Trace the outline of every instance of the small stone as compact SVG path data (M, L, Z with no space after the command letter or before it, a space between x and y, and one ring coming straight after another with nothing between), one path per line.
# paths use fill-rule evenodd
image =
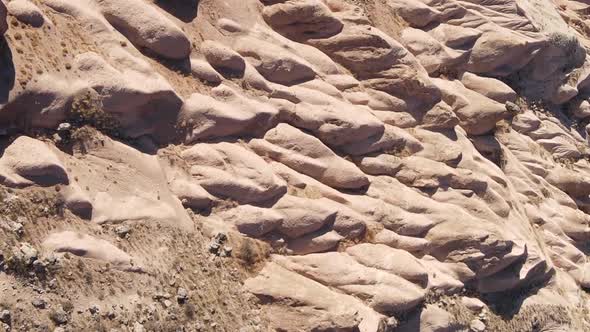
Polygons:
M14 232L17 236L21 237L24 232L24 228L22 223L18 222L11 222L9 225L10 228L12 232Z
M10 311L5 309L5 310L0 311L0 322L2 322L6 324L10 325L11 321L11 313Z
M111 310L108 310L105 315L105 317L106 317L111 320L116 318L116 314L115 311Z
M506 101L505 106L506 110L514 115L521 113L521 108L516 104L512 102L508 101Z
M470 310L474 312L480 312L485 306L485 304L480 300L476 298L468 297L462 297L461 300L462 304Z
M152 303L148 305L146 310L149 315L153 315L157 312L157 308L155 303Z
M231 246L224 246L220 254L221 257L231 257L233 249Z
M47 267L47 263L45 261L37 259L37 260L34 261L32 265L36 273L43 273L45 272Z
M130 232L130 228L126 225L119 225L114 230L117 235L122 238L126 238L127 236Z
M216 254L218 253L221 246L219 243L215 242L211 242L208 249L210 253Z
M141 323L137 322L135 322L133 326L133 332L145 332L145 328L144 327Z
M28 265L32 264L37 258L38 256L38 251L28 243L21 243L21 245L17 254L16 252L17 257L24 263Z
M153 299L156 300L168 299L172 297L171 296L169 293L157 293L153 295Z
M47 305L47 303L44 299L40 298L36 298L31 302L34 307L38 309L45 309Z
M210 252L218 256L221 256L227 254L227 252L225 252L225 247L222 251L222 246L225 242L227 240L227 236L225 233L219 232L212 238L208 248L209 252Z
M167 308L171 307L172 306L172 302L168 300L164 300L163 303L164 307Z
M52 139L54 142L59 144L60 143L64 140L63 139L58 133L52 135Z
M98 306L97 305L93 305L87 310L93 315L97 314L100 310Z
M178 288L177 295L177 301L180 303L185 303L188 299L188 292L186 289L182 288Z
M71 130L72 127L70 123L64 122L65 123L60 123L58 126L57 131L64 132L62 131L67 131Z
M483 332L486 330L486 326L482 321L475 319L471 321L470 326L470 330L474 332Z
M219 243L224 243L227 239L227 235L224 233L220 232L215 235L214 240Z
M50 317L53 322L59 325L67 324L66 323L68 322L68 318L67 314L61 306L51 313Z
M387 329L394 330L399 324L398 320L395 317L391 316L393 317L389 317L386 322ZM257 321L256 323L258 323Z
M48 287L52 289L56 288L57 286L57 281L54 277L54 279L51 279L48 283Z

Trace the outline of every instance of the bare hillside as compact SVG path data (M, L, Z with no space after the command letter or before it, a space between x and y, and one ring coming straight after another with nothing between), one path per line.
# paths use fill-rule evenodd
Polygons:
M587 1L507 0L0 0L0 331L146 331L417 332L469 331L590 332L590 6Z

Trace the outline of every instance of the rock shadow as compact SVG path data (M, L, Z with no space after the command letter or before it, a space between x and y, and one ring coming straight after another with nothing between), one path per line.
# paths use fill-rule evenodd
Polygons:
M15 69L13 61L12 52L5 38L0 36L0 105L6 104L9 97L9 93L14 86L15 78Z
M198 13L199 0L158 0L154 3L158 6L169 13L173 15L177 18L186 23L193 21L196 17Z

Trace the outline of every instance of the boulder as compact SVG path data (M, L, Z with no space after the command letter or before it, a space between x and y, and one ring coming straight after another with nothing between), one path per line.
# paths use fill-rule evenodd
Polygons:
M89 235L71 231L64 231L62 232L52 233L43 241L42 246L47 251L58 253L69 253L77 256L99 260L113 264L115 267L123 269L133 269L132 257L106 240L98 239Z
M522 68L532 60L535 55L544 45L545 41L531 41L523 36L506 30L502 29L498 31L490 31L486 32L479 37L473 46L467 66L468 71L478 74L485 74L491 76L506 76Z
M68 175L66 169L54 151L44 142L25 136L20 136L4 150L4 154L0 160L1 169L6 170L2 176L6 185L15 184L12 180L13 176L17 176L16 182L27 185L36 184L46 186L69 183Z
M212 198L203 187L189 180L181 179L174 179L170 184L170 189L173 194L182 202L183 206L194 209L203 209L208 208L211 204Z
M485 308L487 306L482 301L477 298L464 296L462 297L461 298L461 303L470 310L474 312L479 312Z
M290 167L301 173L308 175L332 187L346 189L356 189L369 185L369 180L354 164L339 157L327 147L318 139L303 132L287 124L282 123L270 130L265 134L264 139L255 139L250 142L250 147L259 154L265 155Z
M75 183L71 183L70 185L60 191L64 199L66 207L75 214L82 218L86 219L90 219L92 215L92 200L89 196L79 185Z
M243 75L245 68L245 60L236 52L230 48L218 42L210 40L206 40L200 45L200 49L208 63L219 71L239 75Z
M423 115L420 127L431 130L439 130L452 129L460 123L459 118L455 114L452 109L448 104L442 101L435 105Z
M222 142L221 143L207 144L203 143L197 144L182 152L182 157L190 166L190 172L196 183L200 185L211 194L217 196L231 198L241 203L260 202L285 194L287 190L286 185L275 175L265 160L249 150L237 144Z
M563 167L556 167L552 170L551 170L546 178L547 181L561 190L565 192L573 197L577 197L588 196L590 193L590 183L587 179L587 177L579 173Z
M382 229L376 234L375 234L371 240L372 243L383 244L393 248L400 249L412 253L419 254L427 251L429 246L428 240L421 238L417 237L413 237L400 235L390 230L386 229Z
M428 284L428 275L427 268L416 258L406 251L400 249L396 249L380 244L365 244L352 246L346 249L346 252L353 257L360 263L366 266L371 267L390 272L416 284L420 285L425 288Z
M497 122L503 119L511 118L513 114L507 111L505 105L497 102L467 88L459 81L450 81L436 78L432 81L439 87L442 92L444 102L451 106L453 110L459 119L461 125L469 134L480 135L491 132L495 129Z
M466 62L468 53L460 52L447 47L426 32L418 29L410 28L406 28L401 33L400 42L414 55L429 74L454 72L460 66Z
M386 125L383 131L376 134L363 140L359 140L353 143L342 146L341 150L353 156L358 156L378 152L395 150L404 151L409 154L413 154L423 149L422 144L405 130L394 126Z
M340 32L343 26L342 22L334 16L328 7L321 0L303 0L301 1L292 1L280 3L265 7L263 11L263 16L266 22L277 31L288 38L299 41L310 39L326 38L334 35Z
M42 74L33 81L26 85L23 91L8 100L0 112L0 121L7 123L15 122L20 123L25 123L33 127L49 129L55 129L58 125L66 120L75 99L90 94L96 94L89 87L87 82L80 79L69 79L57 74Z
M422 28L432 23L437 23L441 20L442 16L440 11L427 5L423 2L418 0L394 0L386 2L388 6L405 21L411 26L415 28Z
M171 59L186 59L189 55L191 51L191 44L188 38L180 28L152 5L140 0L98 0L97 2L104 16L110 24L114 27L135 45L139 48L145 48L159 56Z
M32 26L37 28L43 26L46 19L41 10L36 5L31 2L27 0L15 0L8 2L7 8L9 13L20 21L24 23Z
M329 222L333 222L338 210L325 205L325 201L304 198L288 195L284 195L272 208L283 216L282 221L278 228L278 231L289 238L297 238L316 231L320 229Z
M424 300L425 290L418 286L386 270L368 266L356 261L354 257L346 253L336 252L329 252L295 256L274 256L273 261L288 269L304 275L327 286L335 288L345 293L365 299L369 306L378 312L384 313L399 312L405 312L416 307Z
M246 280L245 288L259 297L268 299L282 308L282 303L296 302L302 310L298 315L285 315L284 311L278 312L272 311L272 317L278 320L277 328L285 328L296 324L293 330L313 330L320 324L320 330L329 331L339 319L333 318L347 316L358 317L359 323L347 329L351 331L357 330L364 331L381 331L386 319L384 315L379 314L365 305L358 299L352 296L333 291L327 286L289 270L273 262L266 264L263 269L256 277ZM293 293L293 288L301 290Z
M224 83L211 90L214 97L197 93L192 94L185 102L180 111L180 121L186 132L185 143L192 143L209 138L244 135L251 136L259 133L263 133L275 123L279 110L265 100L246 96L234 90Z
M238 53L254 66L261 75L269 81L285 85L291 85L311 80L316 76L316 74L311 64L304 59L282 47L281 46L267 41L247 36L238 40L235 47Z
M173 134L177 114L182 104L182 100L169 83L146 62L120 49L111 51L112 56L110 60L116 63L126 63L125 71L118 70L97 53L89 52L77 55L74 61L74 68L83 75L90 87L96 91L97 97L90 94L78 98L78 103L90 103L90 107L99 107L91 103L100 102L102 110L113 115L118 121L123 130L128 136L135 137L150 134L161 140ZM89 111L97 111L99 109L90 109ZM161 111L166 108L166 112Z
M228 18L224 17L217 20L217 25L219 28L231 33L235 33L244 31L244 28L238 23Z
M406 323L400 326L398 330L402 332L418 331L423 332L445 332L457 330L453 317L450 313L439 307L433 304L428 304L420 311L410 317Z
M476 40L482 35L481 31L476 29L464 27L456 25L442 23L427 32L437 40L448 47L458 49L465 49L473 45Z
M484 179L475 175L472 171L461 169L456 169L448 166L443 163L416 156L412 156L404 158L400 158L390 155L383 154L376 157L365 157L360 162L360 166L362 170L369 174L376 175L385 175L394 176L401 182L409 186L427 189L435 189L440 187L460 189L470 189L477 193L484 193L487 189L488 185Z
M284 222L284 215L281 213L272 209L262 208L251 205L241 205L237 207L220 213L220 217L225 221L234 225L240 233L253 237L261 237L278 228Z
M342 32L329 38L314 40L310 40L309 43L329 55L336 61L363 78L374 75L379 72L387 69L399 62L408 54L408 51L399 43L381 31L371 26L355 25L347 25Z
M571 104L570 109L575 118L581 119L585 119L589 117L590 117L590 102L587 100L580 100Z
M472 73L466 72L460 76L461 83L467 88L477 92L491 99L503 104L508 101L512 102L516 101L517 95L515 91L503 82L493 78L482 77Z
M190 60L191 68L191 72L193 76L204 81L214 84L219 84L224 78L207 62L200 59L192 58Z
M335 249L344 238L344 237L334 231L324 233L319 234L313 233L309 234L290 241L287 246L288 253L297 255L301 255L329 251Z
M320 105L303 102L295 104L284 104L283 110L282 114L290 125L307 130L313 133L326 145L345 148L352 144L359 141L370 140L374 137L380 137L385 136L383 123L372 114L368 109L356 107L344 102L318 92L310 91L319 96L326 104Z

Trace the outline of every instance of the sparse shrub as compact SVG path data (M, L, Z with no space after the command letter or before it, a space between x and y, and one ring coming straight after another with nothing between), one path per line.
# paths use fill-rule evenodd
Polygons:
M73 311L74 307L73 303L71 301L67 300L62 302L62 307L65 312L70 313Z
M558 49L562 51L565 57L563 72L569 71L574 68L580 67L584 62L586 54L585 49L581 45L579 41L574 34L567 34L560 32L554 32L549 35L549 41L551 45Z
M243 262L249 266L254 265L257 261L257 256L256 251L252 244L252 240L246 239L242 243L240 247L239 253L239 257L243 260Z
M195 305L189 302L184 306L184 313L187 319L191 320L191 321L195 319L196 317L196 309Z
M93 283L93 278L92 273L87 271L86 273L85 271L84 278L87 285L92 285Z
M120 131L120 123L113 115L104 111L101 99L93 90L88 90L83 94L77 96L72 102L69 118L69 122L76 127L91 126L108 135L118 136Z

